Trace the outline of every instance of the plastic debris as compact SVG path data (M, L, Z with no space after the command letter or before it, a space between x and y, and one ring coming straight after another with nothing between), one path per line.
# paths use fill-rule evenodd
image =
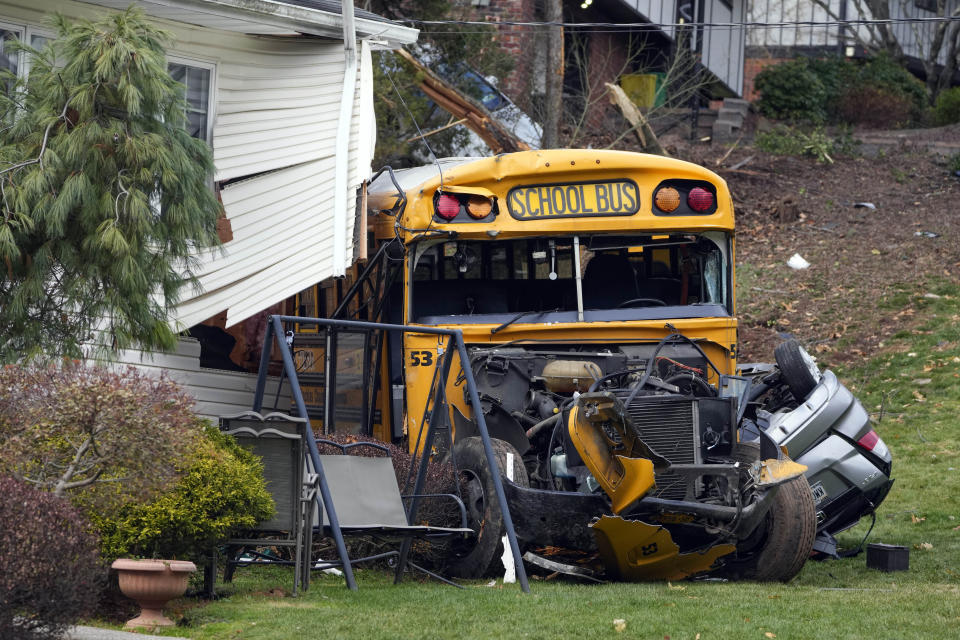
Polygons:
M854 208L865 208L873 210L876 210L876 205L870 202L856 202L853 204Z
M928 231L915 231L913 235L917 237L936 238L940 237L940 234L934 232Z
M787 261L787 265L793 269L797 270L801 270L806 269L810 267L810 263L797 253L796 253Z

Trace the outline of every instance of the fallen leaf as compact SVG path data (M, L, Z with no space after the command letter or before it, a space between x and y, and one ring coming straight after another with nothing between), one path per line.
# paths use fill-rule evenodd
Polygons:
M916 550L922 550L927 551L933 549L933 545L927 542L923 542L912 546Z
M699 633L697 633L694 640L700 640L701 636L701 634Z
M881 254L880 250L876 249L872 249L871 252L871 254L875 255L879 255ZM770 637L772 637L771 635Z
M614 619L613 624L614 630L618 632L623 632L626 628L626 619Z
M918 402L925 402L926 399L924 395L917 390L915 389L912 393Z
M911 514L911 519L913 524L917 524L921 522L925 521L926 517L918 517L914 514Z
M777 635L771 632L765 632L765 637L770 638L775 638L776 636Z
M672 585L672 583L668 581L668 589L673 590L678 590L680 591L685 590L686 587L681 585L675 585L677 586Z

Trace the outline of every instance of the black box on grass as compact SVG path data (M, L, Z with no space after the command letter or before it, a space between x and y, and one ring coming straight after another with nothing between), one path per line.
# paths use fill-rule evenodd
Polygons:
M867 546L866 564L868 568L876 569L887 572L900 571L906 571L909 567L909 548L905 546L894 545L879 543L872 543Z

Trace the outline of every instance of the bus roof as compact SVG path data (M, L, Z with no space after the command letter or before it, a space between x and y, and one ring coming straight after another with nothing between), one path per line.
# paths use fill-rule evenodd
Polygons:
M627 181L634 183L643 208L652 205L654 190L665 181L707 182L716 192L716 216L657 216L644 209L637 210L637 219L620 221L634 227L644 222L655 228L667 228L675 224L679 227L733 229L732 202L725 181L712 171L693 163L667 157L624 151L580 149L561 149L517 152L482 158L445 158L424 166L394 171L382 171L368 187L371 210L397 213L403 201L407 203L402 216L407 227L447 227L443 221L433 220L433 198L437 191L467 193L478 191L497 197L501 210L506 209L509 191L521 185L570 185L596 182ZM556 231L573 224L587 224L581 216L578 221L539 218L540 223L549 224ZM520 224L502 217L497 226L515 227L514 232L525 232L530 222ZM588 224L601 227L611 226L616 221L593 215ZM468 229L463 225L449 224L460 233L482 232L479 228Z

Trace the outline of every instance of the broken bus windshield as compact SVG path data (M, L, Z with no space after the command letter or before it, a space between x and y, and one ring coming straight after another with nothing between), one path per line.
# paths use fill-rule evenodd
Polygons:
M540 312L560 315L536 321L574 321L567 312L588 312L586 320L618 320L729 315L728 239L724 233L613 236L609 235L525 238L505 240L441 240L420 242L412 253L411 321L428 324L500 322L519 312ZM579 295L575 274L580 271ZM579 261L574 249L579 246Z

